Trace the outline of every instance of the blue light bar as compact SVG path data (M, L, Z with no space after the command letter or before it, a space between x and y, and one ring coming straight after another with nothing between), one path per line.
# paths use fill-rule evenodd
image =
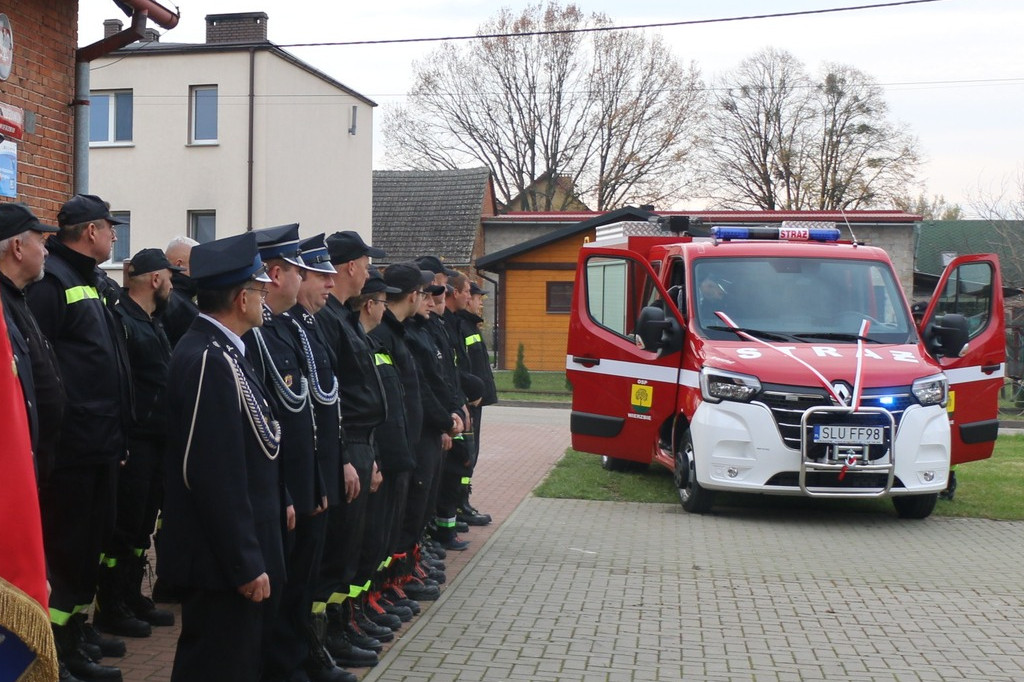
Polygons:
M746 227L716 226L711 228L711 233L714 238L721 240L743 239L752 240L773 240L835 242L841 237L839 228L807 227L800 227L790 223L781 227Z

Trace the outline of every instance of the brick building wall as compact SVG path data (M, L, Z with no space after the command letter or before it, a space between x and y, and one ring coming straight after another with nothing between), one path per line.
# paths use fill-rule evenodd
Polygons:
M17 200L28 204L42 220L54 223L60 206L73 192L73 111L70 105L74 94L75 70L75 52L77 41L77 0L20 0L15 3L1 3L0 10L10 20L14 43L12 71L8 79L0 82L0 103L23 108L26 117L24 138L17 142Z

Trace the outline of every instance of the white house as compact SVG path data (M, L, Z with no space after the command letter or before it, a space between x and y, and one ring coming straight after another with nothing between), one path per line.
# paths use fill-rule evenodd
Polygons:
M147 39L92 62L90 73L91 108L90 118L89 191L109 201L118 217L127 217L130 224L121 229L110 268L120 269L119 263L143 247L164 247L175 235L188 235L202 242L262 227L299 221L303 237L345 229L357 230L369 240L372 222L372 116L375 103L267 41L267 13L208 14L205 44L160 43L155 31L147 31ZM120 20L104 21L107 35L121 31Z

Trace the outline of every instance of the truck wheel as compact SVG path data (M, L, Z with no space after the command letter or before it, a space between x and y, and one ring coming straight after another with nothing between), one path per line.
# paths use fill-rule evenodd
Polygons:
M932 512L936 505L938 497L938 493L925 494L902 496L897 496L892 498L898 517L908 519L923 519L928 517Z
M698 483L695 470L693 447L690 433L687 429L682 436L682 441L675 455L674 479L683 509L688 512L701 514L710 511L714 503L715 493L705 488Z

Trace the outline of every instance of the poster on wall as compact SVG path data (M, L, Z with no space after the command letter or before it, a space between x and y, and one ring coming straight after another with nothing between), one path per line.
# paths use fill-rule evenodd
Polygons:
M11 140L4 140L0 145L0 196L12 198L17 198L17 144Z

